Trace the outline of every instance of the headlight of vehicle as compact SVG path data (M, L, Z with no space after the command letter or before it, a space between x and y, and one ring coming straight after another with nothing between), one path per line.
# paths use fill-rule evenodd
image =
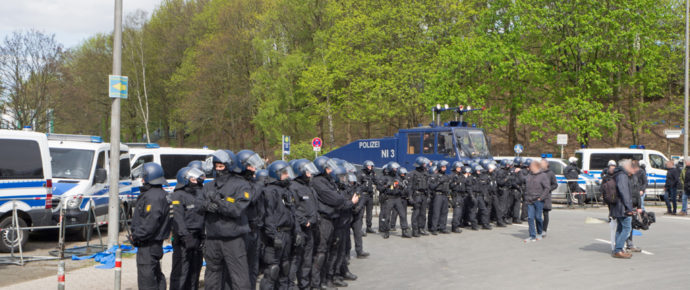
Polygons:
M71 196L66 198L66 202L65 204L67 209L74 209L79 208L82 202L82 196Z

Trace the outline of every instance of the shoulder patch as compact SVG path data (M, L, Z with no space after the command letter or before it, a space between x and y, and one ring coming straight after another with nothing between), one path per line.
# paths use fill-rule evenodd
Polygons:
M231 203L234 203L235 201L235 199L231 197L227 197L226 200L227 201Z
M147 204L149 205L146 205L146 212L150 212L151 208L151 204Z
M248 199L250 198L250 194L248 192L244 192L244 196L247 200Z
M180 201L178 200L173 200L172 203L174 205L179 205L180 203Z

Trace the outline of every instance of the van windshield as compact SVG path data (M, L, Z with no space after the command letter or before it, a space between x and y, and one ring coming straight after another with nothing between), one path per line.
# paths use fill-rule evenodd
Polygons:
M51 159L51 164L53 172L53 178L78 179L88 179L90 175L94 152L91 150L67 149L63 148L50 148Z
M488 142L486 140L483 132L479 130L455 130L456 139L456 143L459 148L460 156L468 158L486 158L490 157L490 154L488 146Z
M617 162L623 159L642 160L642 153L591 153L590 158L590 166L589 170L602 170L607 167L608 161L612 160Z

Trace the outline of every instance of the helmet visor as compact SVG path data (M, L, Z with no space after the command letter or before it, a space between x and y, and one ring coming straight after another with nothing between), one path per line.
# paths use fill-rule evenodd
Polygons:
M324 168L330 168L331 170L335 170L338 166L336 162L334 160L330 159L326 162Z
M188 170L186 175L188 179L194 178L195 179L204 178L205 176L204 172L196 168L192 168Z
M251 166L255 168L255 170L260 170L265 168L265 164L264 160L257 154L255 153L249 157L245 162L245 166Z
M309 173L313 176L319 173L319 172L316 167L312 162L307 162L309 163L305 163L302 167L303 172L307 173L307 172Z
M348 182L352 183L356 183L357 182L357 178L355 174L354 173L350 173L347 175L348 181Z
M347 172L352 173L356 172L358 170L350 163L345 163L344 166Z
M296 176L294 172L290 166L287 166L285 167L279 171L279 175L282 181L283 180L292 180L296 178ZM282 177L286 175L287 175L286 178L284 178Z

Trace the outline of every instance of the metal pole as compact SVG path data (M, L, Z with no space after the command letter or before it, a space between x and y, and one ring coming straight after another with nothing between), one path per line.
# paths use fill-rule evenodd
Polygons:
M690 50L688 47L688 43L690 43L690 0L685 0L685 118L683 126L683 158L688 158L688 91L690 85L690 81L688 78L688 74L689 66L688 61L690 61Z
M120 206L119 193L120 141L120 98L113 98L112 102L111 121L110 154L109 192L108 213L108 248L118 245L119 229L119 210ZM112 74L117 76L121 75L121 59L122 37L122 0L115 0L114 25L113 62L113 67Z
M60 202L59 221L59 228L58 251L58 290L65 290L65 268L64 255L65 243L64 245L65 239L65 230L66 232L65 223L65 209L64 202Z
M285 161L285 135L282 135L282 144L281 153L282 151L281 156L281 160Z
M115 285L114 290L120 290L121 288L121 262L122 264L121 258L122 250L118 247L115 254L116 254L115 263Z

